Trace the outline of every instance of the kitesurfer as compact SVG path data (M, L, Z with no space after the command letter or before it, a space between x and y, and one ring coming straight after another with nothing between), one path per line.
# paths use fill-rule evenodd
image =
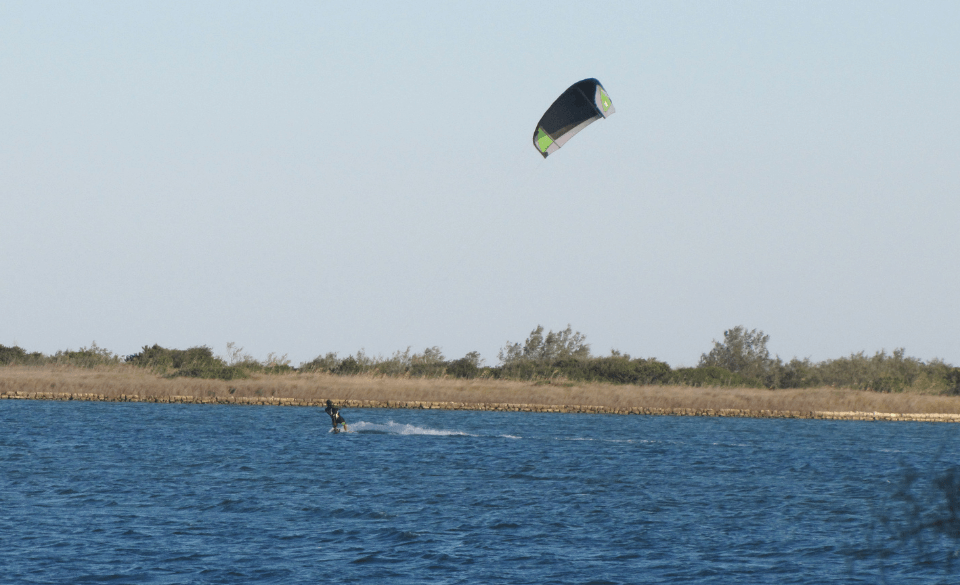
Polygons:
M340 414L340 409L333 405L332 401L328 399L326 402L327 405L324 411L331 417L334 432L339 432L338 425L342 423L343 425L343 431L348 431L347 424Z

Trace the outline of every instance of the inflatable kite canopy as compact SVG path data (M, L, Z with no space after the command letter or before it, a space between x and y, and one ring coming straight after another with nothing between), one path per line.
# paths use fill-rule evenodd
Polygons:
M589 78L575 83L560 95L541 117L533 136L533 143L544 158L556 151L581 130L596 120L609 117L615 112L612 102L598 79Z

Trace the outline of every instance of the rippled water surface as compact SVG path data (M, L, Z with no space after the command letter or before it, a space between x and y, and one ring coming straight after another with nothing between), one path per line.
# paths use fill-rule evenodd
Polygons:
M960 461L955 425L923 423L884 423L399 410L345 410L352 433L333 435L326 414L312 408L20 401L0 401L0 582L21 583L354 583L858 583L958 583L949 561L949 542L920 556L908 549L881 560L870 552L883 539L876 520L907 466L926 470Z

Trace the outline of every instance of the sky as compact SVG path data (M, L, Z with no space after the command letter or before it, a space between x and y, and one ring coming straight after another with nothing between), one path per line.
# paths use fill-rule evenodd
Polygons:
M438 346L449 360L477 350L490 366L507 342L522 342L535 327L581 331L596 356L619 352L690 367L734 326L762 330L772 354L818 361L904 347L908 356L960 365L960 8L957 2L621 2L589 7L581 2L30 2L0 3L0 344L46 353L97 345L124 356L152 344L183 349L204 344L223 356L230 341L257 359L285 354L294 366L326 353L383 355ZM577 80L599 78L617 111L587 128L546 160L531 144L535 125L552 101Z

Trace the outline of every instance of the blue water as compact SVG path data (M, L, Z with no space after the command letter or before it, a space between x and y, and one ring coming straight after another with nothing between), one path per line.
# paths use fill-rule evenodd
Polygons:
M7 583L524 583L960 583L950 559L954 542L935 541L922 551L906 545L885 557L874 553L889 544L877 522L906 468L931 469L960 462L956 425L922 423L885 423L400 410L346 410L351 434L329 434L329 418L319 409L307 408L5 400L0 403L0 582Z

